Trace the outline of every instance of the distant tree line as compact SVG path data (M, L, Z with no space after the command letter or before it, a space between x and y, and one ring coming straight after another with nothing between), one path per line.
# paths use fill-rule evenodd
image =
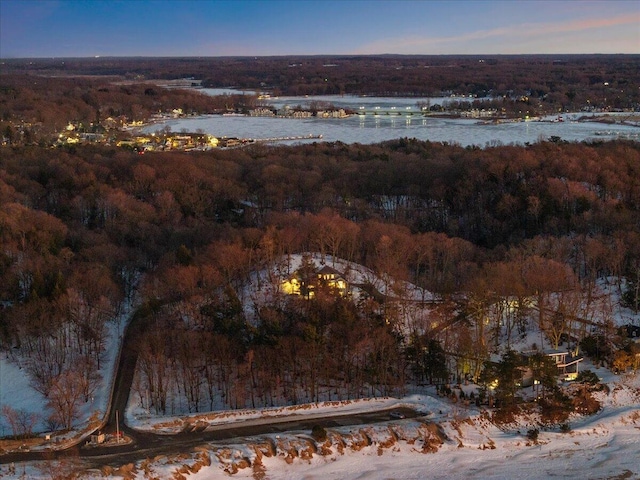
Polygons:
M272 92L277 95L309 95L342 94L392 96L440 96L449 94L517 98L524 98L531 109L540 111L576 110L586 106L598 108L637 108L640 104L640 55L546 55L456 56L376 55L370 56L217 57L205 58L87 59L44 59L34 60L6 59L3 71L41 75L73 75L82 74L119 77L131 80L154 79L197 78L210 87L232 87Z

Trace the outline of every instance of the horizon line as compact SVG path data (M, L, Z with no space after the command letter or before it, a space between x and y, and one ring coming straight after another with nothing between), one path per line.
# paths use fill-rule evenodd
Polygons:
M533 56L640 56L640 53L628 53L623 52L615 53L602 53L598 52L588 53L571 53L566 53L455 53L423 54L413 53L409 54L403 53L383 53L349 54L345 53L333 54L329 53L323 54L289 54L255 55L249 54L227 55L158 55L152 54L146 55L142 54L138 55L105 55L83 56L12 56L4 57L0 56L0 61L13 60L50 60L61 59L96 60L105 58L112 59L134 59L138 58L169 59L183 58L196 59L225 58L306 58L315 57L319 58L324 57L354 57L358 58L367 57L392 56L397 57L508 57Z

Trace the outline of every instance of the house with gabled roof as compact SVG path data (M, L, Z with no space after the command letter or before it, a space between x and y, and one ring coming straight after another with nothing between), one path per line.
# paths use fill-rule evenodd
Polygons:
M282 291L288 294L295 295L302 295L308 298L313 298L315 295L315 290L319 287L324 287L335 290L340 296L347 296L349 293L349 285L343 274L334 268L325 265L321 268L310 273L299 270L295 272L291 277L285 279L281 284Z
M640 326L629 324L625 324L621 329L622 334L626 334L626 337L633 340L634 341L639 342L640 340Z

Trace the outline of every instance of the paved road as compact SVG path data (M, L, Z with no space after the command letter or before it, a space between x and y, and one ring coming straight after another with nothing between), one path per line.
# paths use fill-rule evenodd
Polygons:
M209 442L223 443L228 442L241 443L244 438L276 433L295 431L310 433L313 426L318 425L326 428L377 423L390 420L390 409L364 413L325 417L306 417L302 416L276 419L265 423L249 422L213 426L199 432L185 432L173 435L162 435L135 431L124 424L122 412L126 409L138 355L139 338L148 326L147 318L134 316L123 335L123 343L117 369L112 397L106 423L101 430L106 433L114 434L116 430L116 411L120 420L119 429L133 442L123 445L94 447L90 448L76 446L62 451L48 452L18 452L0 456L0 464L58 458L83 458L90 466L101 466L105 465L118 466L156 455L190 451L197 446ZM415 418L420 414L409 408L392 409L401 412L407 418Z
M74 459L81 458L86 467L98 467L109 465L114 467L159 455L181 452L186 453L205 443L214 442L218 444L243 443L249 437L290 432L310 433L315 424L329 429L347 426L375 424L392 420L390 412L401 412L407 419L419 417L421 414L410 408L395 408L370 412L337 416L309 418L305 416L275 419L271 422L258 425L248 422L212 426L201 432L187 432L171 435L165 435L134 431L125 426L126 435L133 439L130 444L90 447L74 447L63 451L49 452L21 452L0 456L0 464L16 462L70 458Z
M193 432L170 435L160 435L149 433L134 432L133 443L128 445L83 448L77 453L86 459L88 463L95 467L107 465L118 466L153 456L181 452L186 453L198 446L210 442L223 445L230 443L248 443L247 437L290 432L297 432L309 434L315 425L319 425L325 428L334 428L346 426L365 425L390 421L390 409L372 412L330 417L308 418L302 417L293 419L276 419L271 423L256 425L249 422L226 425L213 426L202 432ZM394 408L394 412L399 411L408 418L417 418L419 413L409 408Z

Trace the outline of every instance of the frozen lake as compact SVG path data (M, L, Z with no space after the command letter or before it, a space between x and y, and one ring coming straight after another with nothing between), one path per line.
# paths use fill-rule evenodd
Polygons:
M555 136L567 141L579 141L623 137L637 140L640 134L640 128L629 125L608 125L592 122L576 121L583 113L565 114L563 122L538 121L507 122L495 124L484 123L476 119L462 119L425 117L419 114L418 102L445 103L452 101L473 101L473 98L453 97L423 99L340 96L319 96L315 97L284 97L268 99L268 103L278 108L288 105L293 107L298 105L307 106L313 101L328 102L340 108L373 111L378 107L382 111L397 111L398 115L356 115L341 119L308 118L304 119L214 115L175 119L146 127L143 131L148 134L168 125L173 131L203 131L217 137L233 137L259 139L279 137L296 137L322 135L322 141L367 144L405 137L441 142L457 143L463 146L474 145L482 147L498 144L519 144L532 143ZM220 93L221 89L210 92Z

